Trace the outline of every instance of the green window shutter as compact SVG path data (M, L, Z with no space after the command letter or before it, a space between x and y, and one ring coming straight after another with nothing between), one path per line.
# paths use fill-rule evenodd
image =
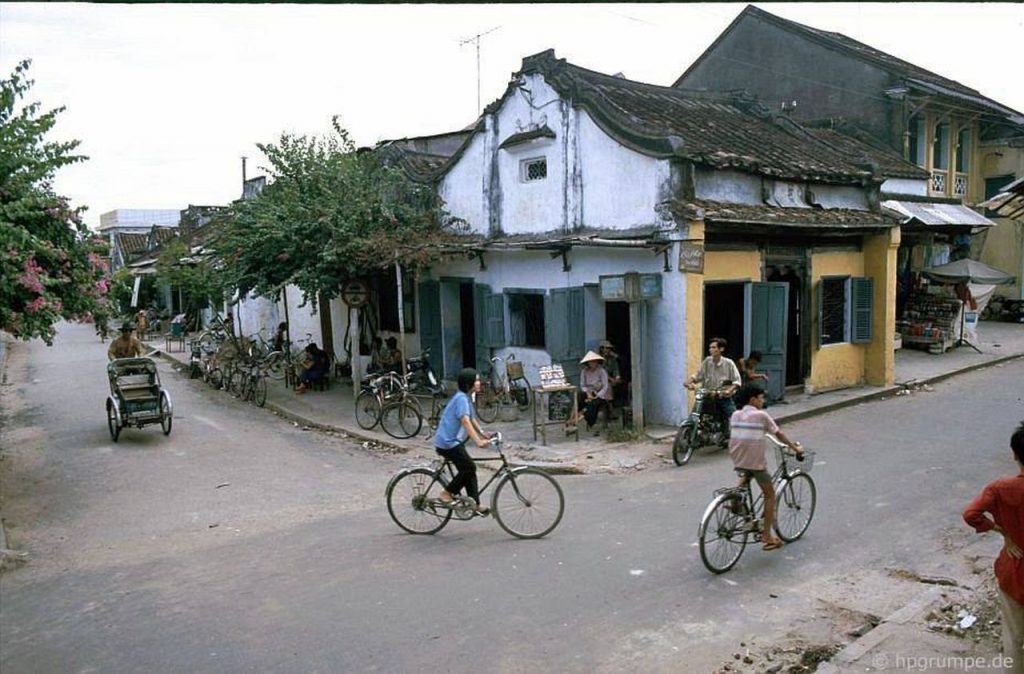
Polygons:
M867 343L872 341L873 335L872 329L873 305L873 279L869 277L860 277L851 279L851 343Z
M584 289L582 286L567 289L567 340L567 357L578 360L585 355Z
M545 297L546 346L553 363L569 359L570 355L569 335L567 318L569 301L569 288L551 289L549 295Z
M823 283L820 279L816 286L815 294L816 302L817 328L817 349L822 348L823 342L824 308L824 302Z
M504 295L500 293L489 295L486 302L487 332L488 346L492 348L505 347L504 303Z

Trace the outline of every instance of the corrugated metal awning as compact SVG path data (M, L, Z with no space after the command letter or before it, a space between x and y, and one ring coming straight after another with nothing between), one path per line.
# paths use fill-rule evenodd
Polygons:
M902 224L919 224L928 228L977 228L994 226L996 223L967 207L960 204L908 201L888 200L881 203L882 208L902 218Z
M979 205L993 210L999 215L1020 220L1024 218L1024 176L1003 187L1000 193Z

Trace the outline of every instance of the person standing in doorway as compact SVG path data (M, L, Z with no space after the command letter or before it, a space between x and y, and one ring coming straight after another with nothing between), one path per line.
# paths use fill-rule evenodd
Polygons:
M1002 641L1004 657L1012 658L1012 664L1005 670L1014 674L1024 674L1024 422L1011 434L1010 445L1018 470L1015 476L994 480L963 511L963 519L979 533L994 531L1003 537L1003 547L995 562L994 568L997 581L1002 618Z

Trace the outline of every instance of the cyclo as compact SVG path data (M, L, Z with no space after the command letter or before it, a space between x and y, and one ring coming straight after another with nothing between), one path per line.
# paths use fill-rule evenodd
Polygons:
M107 369L110 391L106 404L108 427L112 440L116 443L122 428L129 426L140 428L146 425L159 423L165 435L169 435L172 429L173 407L168 392L161 387L157 366L153 359L145 357L115 359L108 363Z

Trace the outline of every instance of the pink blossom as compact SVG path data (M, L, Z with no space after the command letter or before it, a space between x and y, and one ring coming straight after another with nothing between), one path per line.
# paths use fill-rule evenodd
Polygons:
M18 281L23 287L32 292L38 294L44 292L44 287L38 276L33 274L23 274L18 277Z
M26 311L31 314L37 313L44 308L47 302L45 297L38 297L27 305L26 306Z

